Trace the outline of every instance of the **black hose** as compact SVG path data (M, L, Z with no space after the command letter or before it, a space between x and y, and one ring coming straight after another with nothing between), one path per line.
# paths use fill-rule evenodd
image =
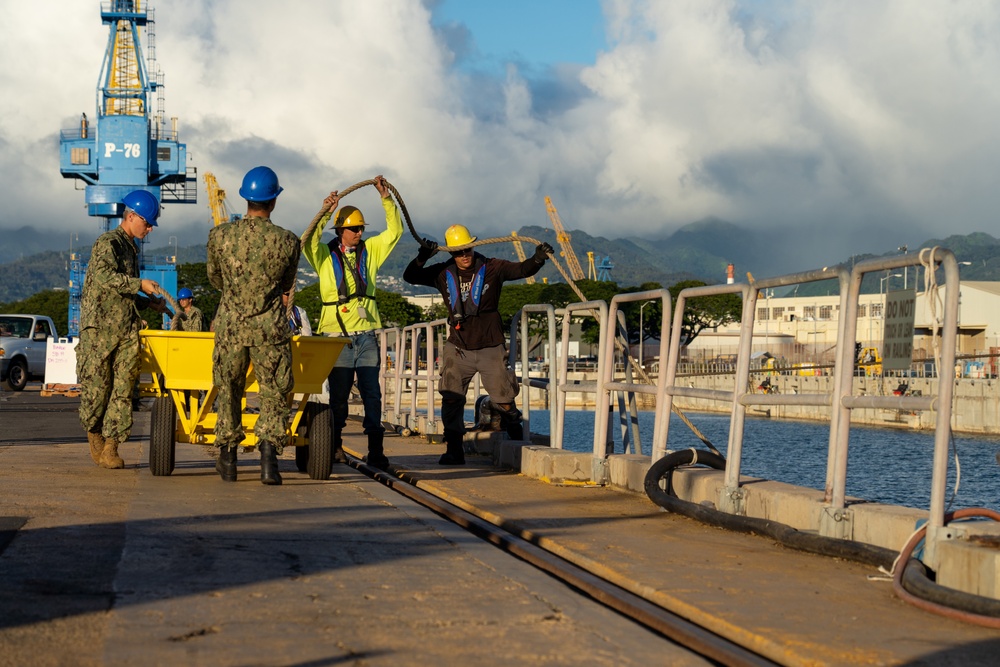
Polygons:
M677 467L701 464L719 470L725 470L726 462L722 455L692 448L671 453L656 461L650 468L644 480L644 489L650 500L667 511L700 521L706 524L737 532L766 536L789 548L825 556L841 558L891 570L898 553L888 549L849 540L821 536L800 531L783 524L768 520L729 514L704 505L682 500L673 494L672 473ZM939 605L982 616L1000 617L1000 601L940 586L931 580L923 564L907 555L907 562L902 573L902 585L914 596Z
M790 548L817 554L847 559L876 566L890 567L896 555L893 551L872 545L802 532L783 524L769 520L729 514L706 506L682 500L670 493L670 477L674 468L685 465L702 464L724 471L726 463L723 457L709 452L692 448L671 453L655 462L648 471L644 481L644 489L651 501L670 512L696 519L704 523L736 532L766 536ZM666 477L668 490L662 489L660 483Z

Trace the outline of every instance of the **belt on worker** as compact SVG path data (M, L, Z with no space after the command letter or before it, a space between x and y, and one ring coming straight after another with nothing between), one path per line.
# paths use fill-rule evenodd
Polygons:
M351 347L354 341L364 336L368 336L375 337L375 330L367 330L358 332L350 333L343 332L339 333L328 333L327 336L342 337L349 338L351 342L348 343L348 347Z

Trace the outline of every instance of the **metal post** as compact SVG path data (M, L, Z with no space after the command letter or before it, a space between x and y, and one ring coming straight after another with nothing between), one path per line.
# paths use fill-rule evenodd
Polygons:
M767 311L765 315L765 351L767 351L769 347L769 327L771 310L770 309L770 299L773 289L771 290L765 290L765 302ZM752 344L751 349L752 351Z
M907 284L908 267L904 265L904 275L903 273L904 281L904 290L907 289L908 283ZM908 245L902 245L897 249L905 255L908 251Z
M650 305L654 301L646 301L645 303L641 304L640 309L639 336L639 350L638 361L640 368L644 368L643 363L644 340L645 340L643 325L643 311L646 306Z

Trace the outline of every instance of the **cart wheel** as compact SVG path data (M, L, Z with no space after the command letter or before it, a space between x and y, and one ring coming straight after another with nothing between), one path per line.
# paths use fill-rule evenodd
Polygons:
M307 465L309 460L309 454L310 446L295 446L295 460L298 471L304 473L308 471Z
M177 415L176 407L171 396L155 398L151 412L149 464L151 473L155 476L167 476L171 474L175 465L175 438Z
M330 411L327 405L310 403L307 408L310 414L308 435L309 443L306 454L306 469L311 479L324 480L329 478L332 468L332 433ZM295 456L298 462L298 450Z

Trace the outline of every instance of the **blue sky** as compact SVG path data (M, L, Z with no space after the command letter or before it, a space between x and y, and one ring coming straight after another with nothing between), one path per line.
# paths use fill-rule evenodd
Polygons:
M316 0L163 0L155 2L157 65L165 76L165 122L175 116L193 168L215 174L222 187L234 194L245 171L261 163L275 167L285 189L275 219L294 231L302 231L328 193L383 174L399 189L421 234L439 238L449 224L466 223L481 237L504 236L523 225L549 226L543 198L551 196L566 227L600 235L664 238L684 225L715 216L775 240L775 255L809 270L857 252L881 253L954 233L981 231L1000 237L996 211L1000 210L1000 95L1000 3L979 0L843 0L839 2L734 0L379 0L323 2ZM58 173L58 131L76 126L82 111L95 115L95 86L109 35L100 20L98 0L59 0L43 3L7 3L0 29L0 62L19 64L0 69L0 229L30 225L59 232L93 230L98 224L84 214L83 193ZM157 234L177 232L181 246L204 241L210 219L203 189L197 206L168 206ZM365 187L347 202L378 214L375 190Z
M522 61L536 65L563 63L592 65L598 52L605 48L605 34L601 3L597 0L444 0L431 4L434 25L439 28L462 27L474 42L475 48L458 61L462 67L502 71L510 61Z

